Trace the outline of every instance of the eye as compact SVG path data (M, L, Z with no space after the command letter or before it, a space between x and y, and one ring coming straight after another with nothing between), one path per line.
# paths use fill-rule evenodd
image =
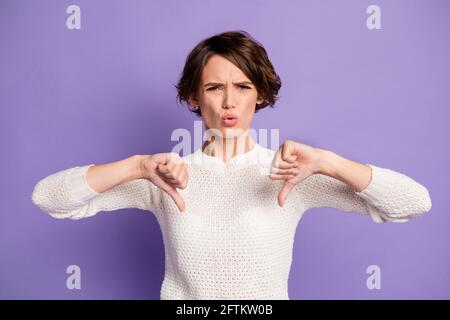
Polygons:
M247 90L251 89L250 87L243 85L239 85L239 88L243 90ZM221 89L220 88L216 86L217 87L211 87L206 90L208 91L216 91L217 89Z

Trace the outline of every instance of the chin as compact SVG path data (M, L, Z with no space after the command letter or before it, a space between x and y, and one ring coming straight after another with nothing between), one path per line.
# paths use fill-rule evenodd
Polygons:
M249 128L243 128L238 125L237 126L229 127L224 126L221 124L217 124L217 126L215 127L209 127L212 129L209 129L211 134L215 136L220 135L220 138L225 138L229 139L233 138L238 137L248 132Z
M242 135L247 132L248 129L244 129L239 127L222 127L221 129L221 133L224 138L233 138L238 137Z

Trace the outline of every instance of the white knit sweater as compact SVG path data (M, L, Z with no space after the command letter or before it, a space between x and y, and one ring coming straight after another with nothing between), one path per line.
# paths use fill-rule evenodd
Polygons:
M283 181L269 179L270 164L276 152L256 144L249 152L236 156L225 162L218 158L206 155L200 149L182 158L188 163L189 179L187 188L179 191L186 203L186 211L181 215L173 201L167 194L145 179L132 180L114 187L102 193L97 193L91 189L85 178L87 168L93 164L75 167L52 174L38 182L33 191L32 200L39 208L53 217L75 219L90 217L101 211L110 211L126 208L137 208L153 212L161 228L165 250L165 275L161 290L161 299L288 299L288 278L291 266L294 237L298 222L308 209L320 207L329 207L366 214L376 222L403 222L431 210L431 201L426 188L407 176L391 170L372 165L372 178L370 184L361 192L356 192L343 182L322 174L315 174L296 185L287 198L282 208L277 205L277 197Z

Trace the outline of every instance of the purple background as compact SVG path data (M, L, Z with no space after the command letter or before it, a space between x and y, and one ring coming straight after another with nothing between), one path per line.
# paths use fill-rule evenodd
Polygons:
M426 186L430 192L434 207L429 214L405 224L374 224L367 216L330 209L315 209L305 215L297 230L289 288L290 299L322 298L385 299L450 298L449 168L448 123L450 1L243 1L231 0L219 3L215 1L1 1L0 5L0 137L1 141L0 218L0 298L123 299L158 299L164 271L164 253L160 229L153 215L136 209L128 209L98 214L94 217L77 221L52 219L31 203L31 192L37 181L54 172L78 165L110 162L136 154L167 152L176 144L169 138L175 128L192 129L196 117L175 102L176 92L174 88L188 52L203 38L228 30L246 30L264 45L283 83L276 109L266 109L255 116L253 128L280 128L281 141L290 139L333 151L350 159L389 168L406 174ZM72 264L81 266L82 290L67 290L65 268ZM367 30L365 9L372 4L381 6L382 30ZM66 29L66 7L74 3L81 7L82 30ZM373 263L381 267L381 290L368 290L366 268Z

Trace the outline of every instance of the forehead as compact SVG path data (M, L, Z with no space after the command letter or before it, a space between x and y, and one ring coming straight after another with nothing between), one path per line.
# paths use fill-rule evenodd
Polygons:
M202 76L202 81L203 83L211 81L220 81L224 82L228 79L232 79L234 81L250 81L246 75L240 69L227 59L219 55L215 54L216 55L211 56L206 64L203 69Z

